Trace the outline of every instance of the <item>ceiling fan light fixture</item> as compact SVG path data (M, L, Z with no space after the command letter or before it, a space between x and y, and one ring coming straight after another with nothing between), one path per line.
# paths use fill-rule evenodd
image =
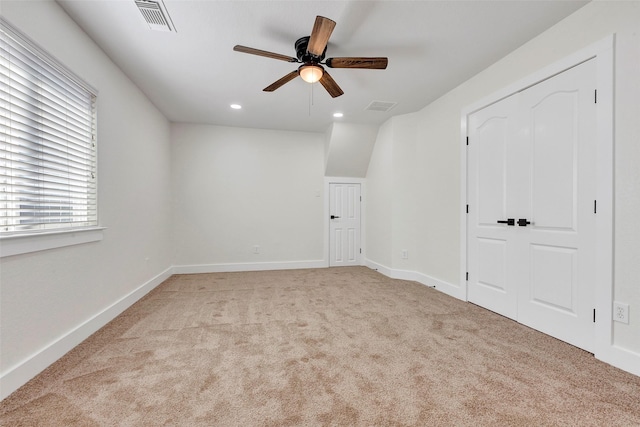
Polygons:
M316 83L323 77L324 71L322 67L318 65L312 64L302 65L299 69L299 74L304 81L310 83Z

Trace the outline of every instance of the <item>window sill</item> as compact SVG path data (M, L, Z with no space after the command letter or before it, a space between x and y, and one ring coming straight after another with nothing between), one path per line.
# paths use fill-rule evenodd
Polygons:
M4 236L0 236L0 258L52 249L98 241L102 240L104 227L92 227L89 228L55 231L33 234L20 234Z

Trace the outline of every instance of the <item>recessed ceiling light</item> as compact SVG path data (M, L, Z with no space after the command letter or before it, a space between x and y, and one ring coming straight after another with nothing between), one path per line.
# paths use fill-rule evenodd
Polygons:
M229 106L233 109L234 109L238 110L242 108L242 106L238 104L232 104Z
M333 117L338 118L343 117L344 114L340 112L337 112L333 114Z

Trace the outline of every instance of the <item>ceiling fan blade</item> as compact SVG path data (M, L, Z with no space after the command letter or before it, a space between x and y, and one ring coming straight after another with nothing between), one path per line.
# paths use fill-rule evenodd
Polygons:
M333 98L340 96L344 93L332 77L325 71L319 81L322 85Z
M248 47L240 45L236 45L233 49L234 51L256 55L270 58L284 61L289 62L298 62L297 58L292 57L285 55Z
M299 71L295 70L281 78L275 82L263 89L263 91L269 92L273 92L274 91L295 78L298 76L298 72Z
M342 57L340 58L327 58L326 63L327 67L334 68L346 68L369 69L386 69L388 62L388 58L384 57Z
M312 55L319 57L323 54L336 23L335 21L321 16L317 16L314 25L307 47L307 52Z

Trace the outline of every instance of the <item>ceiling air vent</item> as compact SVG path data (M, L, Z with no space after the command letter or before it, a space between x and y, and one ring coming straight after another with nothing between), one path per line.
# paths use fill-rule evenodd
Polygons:
M367 110L374 111L385 112L389 111L397 105L397 102L374 101L373 101L364 109Z
M170 32L169 31L175 31L175 28L171 19L162 1L144 0L135 0L135 3L151 30Z

